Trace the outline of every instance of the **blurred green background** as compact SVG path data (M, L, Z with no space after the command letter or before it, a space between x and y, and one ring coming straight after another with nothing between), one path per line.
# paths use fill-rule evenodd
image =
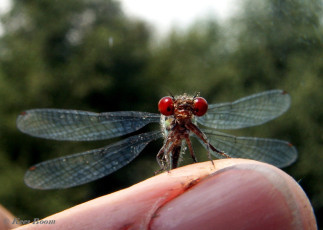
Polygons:
M288 112L269 124L230 132L237 135L278 138L292 142L300 153L296 163L285 169L304 189L314 208L319 225L323 226L323 169L322 164L323 126L323 13L321 0L302 1L266 0L245 0L240 6L239 13L223 23L213 18L198 21L187 29L174 30L156 42L152 28L145 22L126 16L119 2L110 0L66 0L62 1L44 0L14 0L10 11L2 15L3 33L0 39L0 157L0 203L21 219L41 218L88 200L127 187L152 176L158 167L154 157L161 146L161 141L152 143L131 163L115 173L97 181L71 189L48 191L39 191L28 188L23 181L24 172L33 164L49 159L107 145L110 141L104 141L80 143L60 142L33 138L19 132L15 124L16 117L23 110L34 108L58 108L88 110L96 112L133 110L138 111L157 112L158 99L170 93L176 94L200 92L210 103L233 101L241 97L271 89L283 89L291 94L292 106ZM206 151L195 145L199 160L204 158Z

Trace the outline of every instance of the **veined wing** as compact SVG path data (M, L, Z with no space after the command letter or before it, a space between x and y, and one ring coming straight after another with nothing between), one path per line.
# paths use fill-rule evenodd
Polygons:
M54 159L42 162L33 166L26 172L24 180L29 187L40 189L54 189L71 187L87 183L105 176L117 170L132 161L143 149L148 143L161 137L163 137L161 131L154 131L133 136L108 146L68 156Z
M31 110L27 110L17 117L17 126L19 130L30 135L43 138L58 140L82 141L101 140L119 136L136 131L149 123L155 122L159 122L160 118L159 114L129 111L98 113L74 110L54 109L35 109Z
M271 90L256 94L246 97L240 99L231 103L227 103L215 104L210 105L207 113L203 116L196 119L199 123L205 126L214 128L219 129L235 129L258 125L262 124L271 120L279 116L285 112L289 107L291 99L289 95L285 91L279 90Z
M291 164L296 160L297 156L297 150L293 145L288 142L280 140L274 139L259 138L251 137L237 137L209 129L202 129L208 138L210 142L214 147L232 157L237 158L245 158L252 159L272 164L280 168L285 167ZM215 152L210 152L217 157L224 158ZM203 142L200 140L201 144Z

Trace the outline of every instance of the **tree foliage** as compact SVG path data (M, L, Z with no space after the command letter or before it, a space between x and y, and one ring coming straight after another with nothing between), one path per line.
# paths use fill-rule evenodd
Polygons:
M0 164L2 171L0 179L6 189L0 189L1 202L21 218L42 217L91 198L129 185L152 175L150 165L156 165L154 156L146 154L129 166L101 181L102 185L94 185L58 191L36 191L26 188L22 181L24 171L31 164L60 155L89 149L95 145L88 143L75 144L59 143L31 138L18 132L15 127L15 119L20 112L26 109L44 107L66 108L99 111L137 110L155 112L158 98L169 93L175 94L200 92L210 103L230 101L260 91L278 88L287 90L292 96L292 108L281 118L269 125L234 132L235 134L277 138L290 140L299 150L299 161L287 170L303 187L309 196L317 212L321 214L323 209L323 172L321 165L323 109L321 105L323 84L322 7L320 1L245 0L240 6L240 12L225 23L212 19L198 21L187 30L179 31L175 29L158 45L151 40L152 31L143 22L129 18L123 13L119 4L111 0L20 1L15 0L11 11L1 17L5 32L0 39L0 107Z

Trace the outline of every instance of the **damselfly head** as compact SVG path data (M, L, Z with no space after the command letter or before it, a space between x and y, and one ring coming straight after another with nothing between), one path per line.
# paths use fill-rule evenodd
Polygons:
M178 96L174 97L170 97L168 96L161 99L158 104L158 108L161 113L166 116L170 116L172 115L177 119L188 119L192 118L193 115L199 116L203 116L207 111L208 107L208 105L207 101L203 98L194 96L194 97L185 94Z

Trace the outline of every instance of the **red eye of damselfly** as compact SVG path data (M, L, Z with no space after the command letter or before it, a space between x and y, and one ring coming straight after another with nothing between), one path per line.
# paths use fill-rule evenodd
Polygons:
M158 108L161 114L166 115L164 116L168 116L173 115L174 111L174 106L173 99L170 97L164 97L161 99L160 100L158 104Z
M197 116L202 116L206 113L208 108L208 104L207 102L204 98L200 97L196 97L194 100L194 114Z

